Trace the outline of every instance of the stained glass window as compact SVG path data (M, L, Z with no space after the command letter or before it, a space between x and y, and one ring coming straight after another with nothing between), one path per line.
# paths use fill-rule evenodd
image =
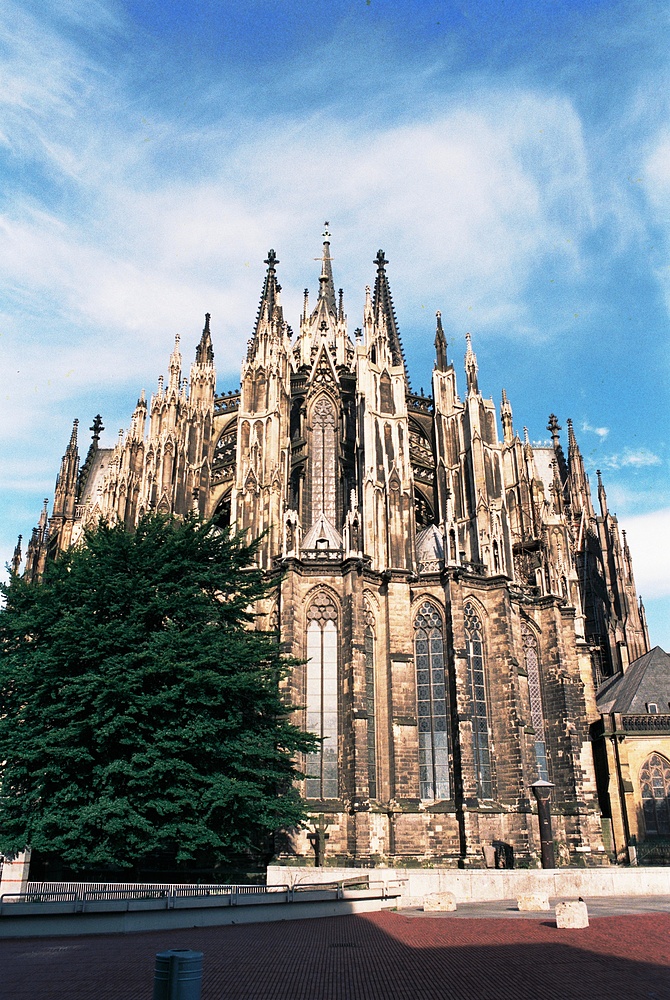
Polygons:
M493 798L490 755L488 717L484 670L483 633L481 623L473 603L467 602L464 608L464 619L469 675L469 684L472 703L472 718L473 752L475 771L477 777L478 795L480 799L489 799Z
M437 607L427 600L422 604L414 621L415 637L415 661L417 681L417 698L419 743L420 798L427 801L447 799L451 797L449 765L448 713L444 650L444 628L442 616Z
M321 737L323 741L318 751L306 757L306 798L311 799L334 799L338 797L338 649L337 610L331 597L325 593L319 593L308 609L306 684L306 697L307 711L306 728Z
M332 524L336 526L336 418L333 403L325 396L321 396L315 404L312 415L313 433L313 440L311 464L311 511L313 523L322 511Z
M375 686L374 663L375 642L372 624L369 622L366 627L364 641L365 663L365 700L367 720L367 752L368 794L371 799L377 799L376 731L375 706ZM366 618L371 618L371 612L367 612Z
M530 626L525 621L521 622L521 630L528 681L532 725L535 731L535 749L537 772L537 779L549 781L548 764L547 759L541 684L537 638Z
M643 765L640 774L640 779L646 834L670 836L670 761L655 753L649 756Z

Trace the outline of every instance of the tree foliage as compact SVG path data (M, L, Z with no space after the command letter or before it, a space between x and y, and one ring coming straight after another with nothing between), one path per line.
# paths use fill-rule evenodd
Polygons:
M274 634L257 631L251 606L268 592L262 573L252 568L253 548L207 523L150 516L133 533L103 524L86 534L85 542L49 564L42 580L33 584L15 576L3 589L7 603L0 613L0 760L5 761L0 787L0 852L12 854L28 846L57 855L72 868L109 865L130 867L155 852L166 852L177 862L224 863L278 828L300 824L305 809L294 787L296 753L313 751L315 739L289 723L278 685L287 668Z

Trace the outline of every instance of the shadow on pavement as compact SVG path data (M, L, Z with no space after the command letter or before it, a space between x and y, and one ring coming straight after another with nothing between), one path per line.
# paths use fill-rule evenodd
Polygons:
M56 938L0 942L0 998L8 1000L151 1000L155 952L169 948L190 948L204 952L203 1000L471 1000L598 1000L663 1000L670 997L670 914L598 918L586 930L558 931L551 921L413 919L389 912L383 913L267 924L72 939Z

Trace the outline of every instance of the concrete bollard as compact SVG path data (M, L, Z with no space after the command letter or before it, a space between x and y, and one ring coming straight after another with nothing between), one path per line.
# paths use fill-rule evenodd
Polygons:
M517 899L517 907L519 911L547 911L551 909L548 896L541 893L529 893L531 894L520 895Z
M200 1000L201 996L203 953L190 950L171 950L156 954L153 1000Z
M457 907L456 901L454 895L449 892L435 892L424 897L423 906L424 912L451 912L456 911Z
M558 903L555 908L556 924L557 928L568 928L572 929L585 928L589 926L588 912L587 907L585 902L581 900L572 900Z

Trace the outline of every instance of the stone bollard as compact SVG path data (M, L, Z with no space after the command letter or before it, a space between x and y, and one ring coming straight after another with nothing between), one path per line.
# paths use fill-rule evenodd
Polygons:
M449 892L435 892L424 897L423 906L424 912L451 912L456 911L457 907L456 901L454 895Z
M548 896L541 893L532 893L530 894L520 895L517 900L517 906L519 911L547 911L551 909Z
M558 903L555 908L556 924L557 928L585 928L589 926L588 912L586 903L580 899Z

